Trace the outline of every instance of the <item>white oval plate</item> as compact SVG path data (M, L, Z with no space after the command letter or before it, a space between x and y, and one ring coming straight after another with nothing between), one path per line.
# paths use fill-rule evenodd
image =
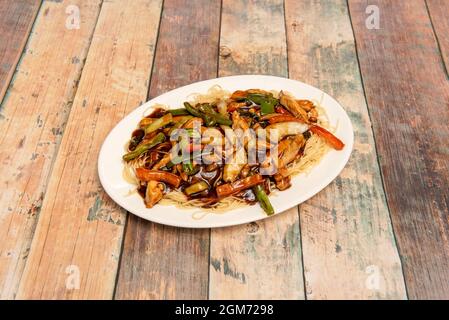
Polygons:
M289 92L299 99L307 99L320 101L327 114L331 126L337 128L335 133L345 144L345 148L341 151L330 150L323 158L309 173L296 176L292 179L292 187L286 190L269 196L276 213L280 213L305 201L313 196L324 188L337 177L349 159L353 145L353 129L349 117L337 101L322 91L304 83L280 77L253 75L242 75L213 79L199 82L182 87L163 94L147 102L136 109L118 123L105 140L99 154L98 167L100 180L107 193L115 202L128 211L144 219L167 225L192 228L204 228L228 226L241 224L268 218L258 204L237 209L227 212L218 214L210 213L199 219L193 219L193 213L198 213L199 209L180 209L173 206L157 205L150 209L146 208L142 199L137 193L129 194L135 187L122 178L123 167L122 156L125 152L124 147L141 118L148 113L148 109L156 103L166 105L178 109L191 93L204 93L214 85L219 85L224 89L231 91L258 88L268 90L283 90Z

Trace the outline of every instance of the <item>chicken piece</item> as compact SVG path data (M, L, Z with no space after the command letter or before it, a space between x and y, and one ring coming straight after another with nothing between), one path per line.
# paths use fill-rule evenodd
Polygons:
M306 141L305 140L304 136L302 134L298 134L298 135L286 138L285 140L281 141L280 145L283 141L287 141L287 147L281 152L279 157L278 166L279 168L283 168L285 167L295 159L300 150L304 145Z
M250 170L251 169L249 165L245 165L241 171L240 174L240 178L245 178L249 176Z
M274 177L275 183L277 188L281 191L288 189L290 186L291 188L291 178L290 176L284 177L280 174L275 174Z
M233 182L239 176L240 172L243 168L247 162L247 156L245 148L248 142L247 131L249 129L249 125L246 120L241 117L238 112L233 112L232 116L233 122L232 128L235 130L239 129L242 130L241 135L237 135L237 150L235 150L230 162L225 164L223 174L223 180L227 182ZM243 141L243 146L241 145L241 141Z
M296 117L303 120L305 123L309 123L307 113L301 106L298 102L291 97L285 94L281 91L280 94L280 104L283 106Z
M318 121L318 113L316 108L314 108L310 110L308 114L309 116L309 121L315 123Z
M302 134L297 134L299 135L292 136L282 140L278 145L277 154L275 158L267 155L267 158L261 163L261 168L268 170L271 165L275 171L279 175L285 177L288 175L288 170L284 169L289 163L295 160L300 150L306 142Z
M244 131L248 129L249 127L249 125L247 121L243 118L240 115L237 111L234 111L232 114L232 120L233 122L232 127L234 130L239 129L243 130Z
M145 197L145 204L147 208L151 208L162 199L164 189L165 189L163 184L157 181L149 181L147 184L146 192Z
M152 168L152 170L158 170L166 165L170 162L171 158L171 153L168 153L164 155L161 160L158 161Z
M312 101L308 100L296 100L296 101L301 108L307 112L311 111L315 107Z
M226 163L223 170L223 180L227 182L232 182L236 180L244 166L246 165L247 161L247 157L245 149L242 146L233 156L231 159L230 163Z
M304 123L294 122L280 122L269 125L266 128L270 135L270 141L272 138L271 139L272 132L277 135L279 140L281 140L285 137L287 136L301 134L305 132L309 129L309 125Z

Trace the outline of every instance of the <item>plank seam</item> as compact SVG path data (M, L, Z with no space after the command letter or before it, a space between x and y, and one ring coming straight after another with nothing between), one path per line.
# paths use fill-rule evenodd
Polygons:
M73 101L74 97L75 97L78 90L78 85L82 75L90 48L97 25L100 13L102 9L103 4L103 0L101 0L100 7L96 19L95 25L93 29L92 33L88 40L89 42L86 48L87 49L86 53L86 57L81 67L80 66L80 71L78 76L75 82L76 86L73 88L73 92L69 100L69 101ZM46 186L44 190L43 189L44 198L41 202L45 201L46 192L48 188L48 183L52 175L56 158L59 153L59 151L61 144L61 140L56 147L55 153L50 165L48 177L44 180L46 181ZM34 242L36 228L38 224L40 217L38 216L34 225L31 236L31 240L30 245ZM18 288L20 286L24 272L23 271L18 282ZM71 105L70 110L67 115L67 119L69 118L71 111L72 106ZM26 268L28 263L28 259L25 264L24 271ZM65 127L67 124L66 122L63 129L63 133L65 131ZM39 14L42 7L42 1L39 10ZM28 42L31 37L27 40ZM45 245L46 240L43 244ZM37 17L35 23L37 22ZM33 23L33 29L34 25Z
M149 74L148 83L147 97L147 101L151 98L150 95L151 81L152 81L155 65L156 54L159 43L160 34L159 36L159 34L165 5L165 0L162 0L161 5L161 7L159 21L157 29L157 37L153 52L152 62L151 69Z
M126 217L122 235L122 240L121 242L117 268L112 295L112 300L116 300L116 296L120 273L121 268L124 249L125 241L125 237L127 229L129 222L130 213L125 210ZM148 80L147 95L146 94L147 102L150 98L150 92L151 82L153 74L155 63L157 49L159 41L159 33L163 14L164 8L165 0L161 0L161 7L158 25L157 30L157 37L155 45L153 51L153 55L152 60L151 69L148 76Z
M221 0L220 3L220 10L219 27L218 31L217 52L217 62L216 77L220 76L219 75L220 65L220 59L221 37L222 18L223 12L223 0ZM209 228L209 245L208 266L208 273L207 280L208 278L207 289L207 300L210 300L210 295L211 285L210 287L211 279L211 275L210 271L211 265L211 256L212 252L211 248L212 244L211 237L212 239L212 230L213 229Z
M0 93L1 97L0 104L0 110L1 110L4 103L5 102L15 78L17 75L17 69L18 67L21 63L27 49L29 45L30 39L36 24L37 18L39 15L42 7L43 1L40 1L39 6L35 12L33 18L32 17L32 22L27 30L28 34L26 41L25 41L21 51L19 57L15 63L14 64L14 68L10 76L6 79L7 85L5 90L4 93Z
M403 259L401 253L400 247L398 243L394 225L393 222L387 194L383 175L383 171L379 160L379 156L375 133L373 129L372 121L372 117L368 102L366 96L364 79L361 71L361 67L354 28L353 23L351 10L350 9L349 0L346 0L349 18L354 40L354 45L356 56L359 74L362 86L363 96L365 101L368 114L371 124L371 132L373 135L374 150L376 155L376 160L380 175L382 186L383 193L385 202L387 207L389 220L392 230L393 237L396 249L398 252L399 258L401 265L401 271L405 289L406 298L409 299L408 289L405 277Z
M295 208L297 208L298 222L298 226L300 234L299 239L299 245L300 249L301 261L302 265L301 265L303 281L304 299L304 300L308 300L307 293L307 286L305 274L304 254L303 253L303 243L302 239L301 224L300 211L300 207L299 205Z
M219 25L218 36L219 36L218 40L218 44L217 61L217 68L216 73L217 77L219 76L220 66L220 57L221 39L222 20L223 10L223 0L221 0L220 3L220 14Z
M304 300L308 300L307 295L307 289L305 273L305 269L303 249L303 245L301 228L300 205L296 205L297 211L298 220L299 238L299 245L301 260L302 277L303 281ZM287 22L286 9L285 0L283 2L284 25L286 46L286 65L287 77L290 78L289 61L289 54L288 33Z
M112 295L112 300L116 300L116 295L117 287L119 279L121 267L122 260L124 248L125 241L125 237L128 225L128 222L130 215L128 211L124 211L126 212L126 216L125 223L123 229L123 233L122 240L121 242L117 268Z
M448 78L449 80L449 72L448 67L446 64L443 54L443 52L439 38L435 28L434 23L432 19L432 16L429 9L428 2L427 0L424 1L426 9L430 22L430 23L435 39L439 52L440 57L442 66L445 73L447 79Z

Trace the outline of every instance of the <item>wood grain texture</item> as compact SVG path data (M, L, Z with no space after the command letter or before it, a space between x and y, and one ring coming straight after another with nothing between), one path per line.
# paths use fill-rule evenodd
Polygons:
M442 57L445 64L446 72L448 75L449 71L449 1L445 0L427 0L426 2L429 13L434 30L436 36L438 41Z
M128 221L116 295L117 299L206 299L208 292L209 230L173 228L152 223L130 215ZM220 18L220 1L201 0L197 1L177 0L165 0L156 54L149 95L153 97L180 86L197 81L216 77Z
M0 102L1 102L16 68L17 64L25 46L31 30L32 26L41 4L41 0L20 0L16 1L4 0L0 0L0 60Z
M331 95L339 101L348 113L354 127L355 140L353 153L348 164L336 180L324 190L300 206L301 228L307 299L404 299L406 295L403 276L381 180L380 172L376 157L375 145L358 66L354 40L346 0L328 1L301 1L287 0L285 5L287 30L289 71L290 77L318 87Z
M161 8L161 0L140 0L130 1L125 5L120 0L111 0L103 2L83 72L48 186L26 267L19 288L17 298L88 299L99 299L112 298L114 288L125 219L125 212L109 199L101 187L97 175L97 159L100 147L109 131L129 112L145 100ZM88 11L80 10L82 18Z
M304 289L301 256L298 209L294 208L272 218L240 226L216 229L211 230L210 284L209 293L211 299L304 299ZM220 45L220 76L227 75L251 73L269 74L288 77L283 1L279 0L248 1L238 0L225 0L223 3Z
M46 2L42 6L26 50L13 81L0 109L0 164L0 238L0 299L14 299L26 261L51 169L69 113L88 49L99 11L99 0L91 1L73 1L69 3L77 5L84 13L79 30L70 30L65 27L67 2L54 3Z
M411 299L449 299L449 144L449 86L424 1L419 0L401 1L350 1L350 9L367 100L371 116L388 203L399 248L401 254L408 293ZM378 5L380 13L380 29L368 30L365 25L365 9L368 4Z

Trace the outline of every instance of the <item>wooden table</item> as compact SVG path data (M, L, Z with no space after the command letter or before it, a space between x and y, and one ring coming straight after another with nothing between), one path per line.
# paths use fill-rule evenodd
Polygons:
M164 0L72 0L68 1L0 0L0 268L0 297L4 299L45 298L70 299L216 299L227 298L334 299L412 299L449 298L449 36L449 0L335 0ZM330 186L302 205L270 219L241 226L208 230L193 230L168 227L141 220L119 208L104 192L97 177L97 155L104 138L120 119L143 102L173 88L204 79L236 74L268 74L293 78L321 88L339 100L350 116L355 129L355 147L348 166Z

